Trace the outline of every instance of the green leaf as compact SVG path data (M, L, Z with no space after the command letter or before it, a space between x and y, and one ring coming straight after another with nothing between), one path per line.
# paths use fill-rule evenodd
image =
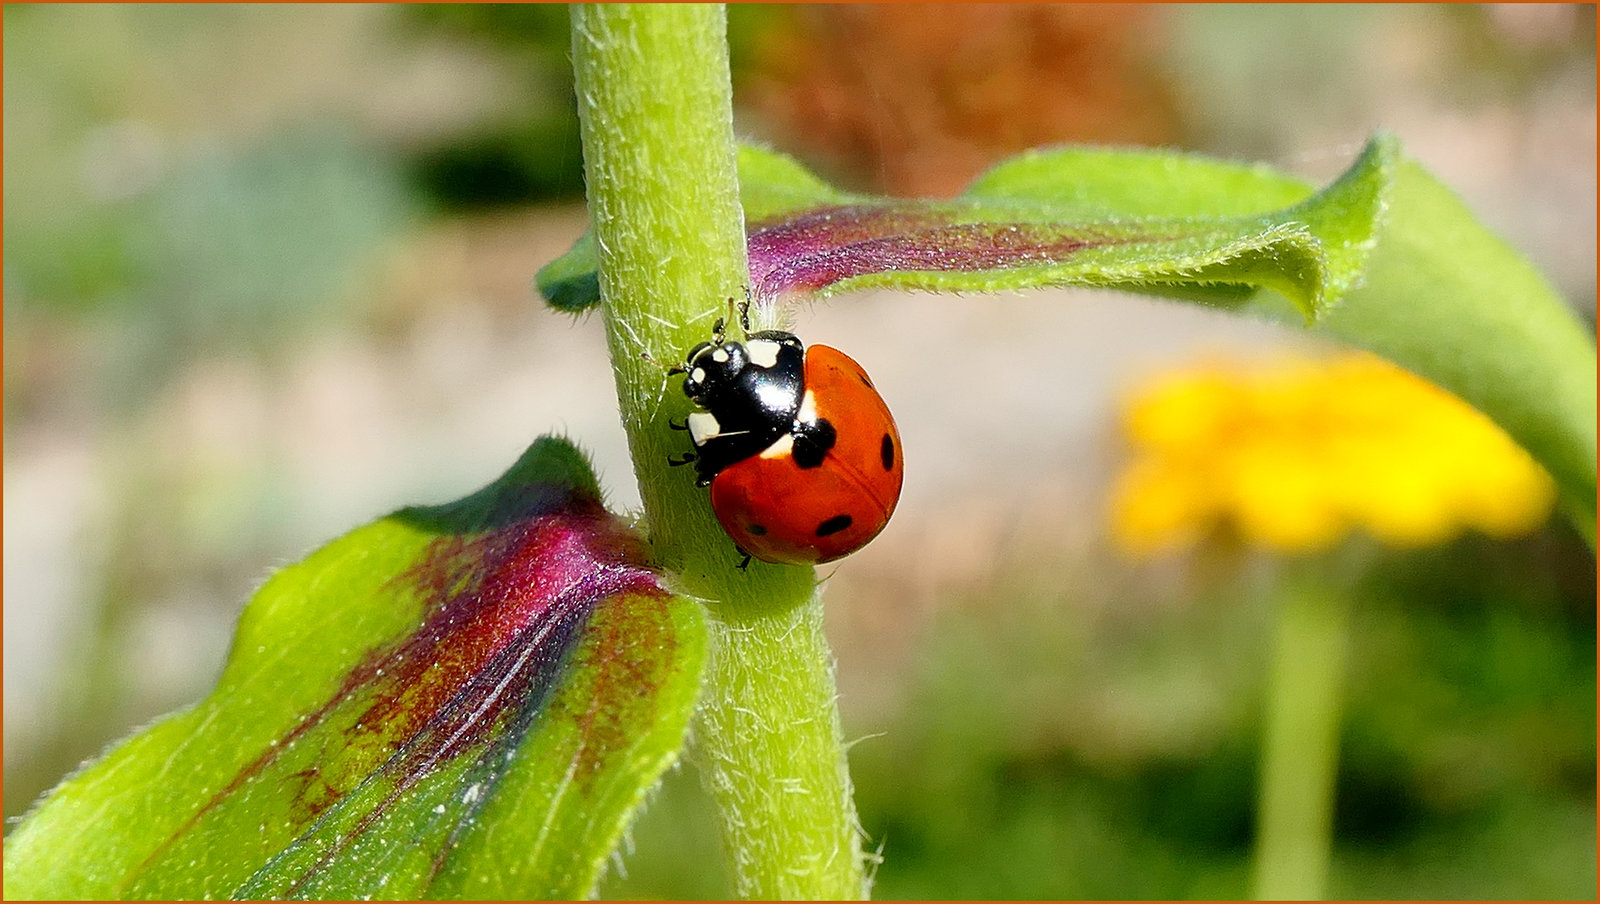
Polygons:
M767 221L823 205L872 201L871 195L855 195L835 189L788 155L749 145L740 145L738 163L741 203L748 223Z
M1173 215L1162 211L1157 194L1129 189L1138 183L1123 177L1106 188L1070 177L1080 165L1091 176L1117 171L1107 152L1056 152L1009 164L979 179L970 191L948 202L871 200L828 203L753 223L749 237L752 291L758 297L883 286L937 290L1003 290L1045 285L1077 285L1154 290L1230 288L1219 300L1246 288L1269 287L1292 300L1312 320L1358 280L1397 152L1393 141L1380 135L1343 177L1317 196L1270 213ZM1166 167L1181 172L1188 191L1173 193L1180 205L1193 205L1197 195L1221 193L1203 184L1221 175L1236 185L1235 170L1170 154ZM1134 171L1152 169L1151 153L1133 155ZM1058 168L1064 177L1050 183L1041 173ZM1219 206L1225 210L1244 209L1236 202Z
M1596 353L1592 329L1582 325L1551 284L1510 246L1481 225L1457 196L1413 161L1397 166L1389 214L1369 263L1364 286L1354 290L1318 327L1336 338L1374 351L1451 391L1495 421L1544 466L1559 483L1566 507L1593 547L1596 504Z
M699 604L665 592L643 562L644 546L628 527L602 509L593 477L580 453L562 440L539 440L503 478L454 505L404 510L342 537L269 579L243 614L225 672L209 698L122 743L55 789L17 829L5 846L5 893L11 898L453 898L580 897L589 894L641 797L677 757L699 688L707 636Z
M1003 162L975 180L963 196L998 200L1045 200L1077 219L1104 217L1217 217L1244 216L1291 207L1313 194L1305 182L1262 165L1241 164L1190 154L1156 150L1065 147L1027 151Z
M581 312L599 302L598 260L592 233L586 230L570 250L543 267L536 273L536 288L552 308L569 313Z
M844 194L831 188L786 157L746 147L740 155L741 195L749 223L750 290L758 300L883 286L952 291L991 291L1049 285L1082 285L1176 294L1218 304L1234 304L1258 287L1271 288L1293 301L1308 320L1317 317L1358 281L1398 153L1393 139L1379 135L1344 176L1313 198L1297 181L1257 168L1237 166L1187 155L1146 151L1071 150L1032 152L1001 165L950 201L903 200ZM540 272L541 291L568 311L598 298L574 293L575 275L593 266L592 249L578 248Z

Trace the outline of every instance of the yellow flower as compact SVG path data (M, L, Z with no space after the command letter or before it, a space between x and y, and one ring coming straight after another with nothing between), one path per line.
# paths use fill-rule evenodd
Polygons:
M1263 366L1213 363L1157 376L1133 393L1125 407L1122 423L1134 456L1112 489L1112 533L1121 546L1140 554L1191 544L1219 527L1229 526L1249 541L1284 552L1305 553L1327 549L1358 528L1390 546L1411 547L1441 543L1470 528L1501 539L1531 532L1547 519L1556 495L1552 479L1487 418L1435 386L1370 355L1356 353L1320 360L1290 360Z

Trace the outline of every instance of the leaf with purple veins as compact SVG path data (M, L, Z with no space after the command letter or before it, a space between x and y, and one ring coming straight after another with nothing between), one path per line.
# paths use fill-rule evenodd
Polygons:
M663 591L636 534L602 508L592 476L579 453L561 440L543 439L497 483L455 505L408 509L347 535L273 577L245 612L226 673L210 698L132 738L53 792L6 843L8 896L142 898L580 897L589 893L641 796L676 758L699 687L706 638L698 605Z
M888 199L837 192L781 155L745 147L740 155L741 191L747 219L751 291L758 302L877 286L947 291L998 291L1050 285L1076 285L1135 290L1232 306L1265 287L1287 298L1307 320L1314 320L1359 282L1399 154L1392 139L1379 135L1340 179L1316 195L1296 180L1265 170L1168 152L1073 149L1031 152L995 167L957 198L944 201ZM555 307L579 310L598 300L592 245L584 242L540 272L539 288Z

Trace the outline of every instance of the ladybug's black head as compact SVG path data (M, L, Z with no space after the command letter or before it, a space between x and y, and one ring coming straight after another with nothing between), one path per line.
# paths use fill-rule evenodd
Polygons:
M699 406L706 407L709 401L733 386L749 364L749 357L744 344L728 341L720 343L703 342L693 348L688 354L684 368L686 374L683 386L684 393Z
M719 335L690 349L683 365L673 370L684 374L683 391L701 411L690 414L687 425L697 450L695 461L702 485L707 484L722 468L760 452L793 427L803 396L804 347L794 335L779 331L763 331L747 335L746 342L724 341Z

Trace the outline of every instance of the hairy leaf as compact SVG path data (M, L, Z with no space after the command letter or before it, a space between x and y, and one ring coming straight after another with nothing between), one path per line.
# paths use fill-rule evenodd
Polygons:
M1033 152L1008 161L980 178L961 196L947 201L887 199L837 192L785 156L747 147L740 155L741 193L747 219L751 292L759 300L881 286L958 291L989 291L1049 285L1097 286L1173 294L1218 304L1234 304L1258 287L1272 288L1296 304L1312 320L1358 282L1398 154L1391 138L1378 136L1343 177L1314 197L1298 181L1265 171L1174 153L1077 149ZM583 243L539 273L539 289L556 307L575 311L598 301L598 285L584 281L594 267L593 247Z
M499 481L454 505L404 510L342 537L267 581L243 615L223 677L209 698L131 738L54 790L6 842L5 890L8 897L148 898L580 897L590 892L641 797L677 756L699 687L706 635L699 605L666 592L644 564L642 542L601 506L593 477L579 452L561 440L542 439Z

